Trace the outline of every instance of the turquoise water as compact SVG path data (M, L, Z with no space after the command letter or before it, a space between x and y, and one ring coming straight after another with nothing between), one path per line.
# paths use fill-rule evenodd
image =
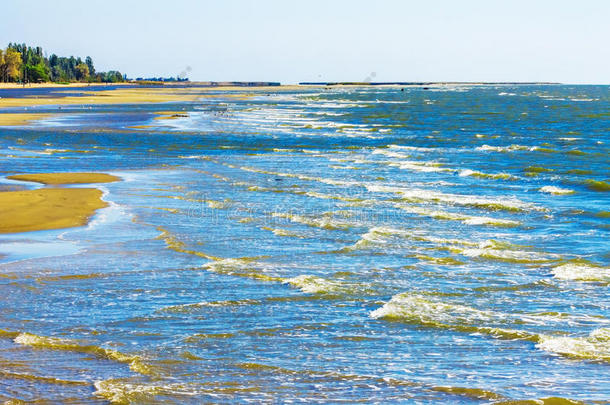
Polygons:
M229 91L195 101L152 105L29 107L28 112L61 112L60 116L24 128L0 127L0 169L2 176L27 172L98 171L119 175L124 181L98 185L109 204L86 227L0 236L0 399L81 403L324 402L484 403L557 397L577 401L605 403L610 402L610 371L609 136L610 93L608 86L465 86L434 89L343 88L248 92L248 97L231 97ZM155 111L179 111L176 119L155 120ZM2 185L33 188L30 183L2 180Z

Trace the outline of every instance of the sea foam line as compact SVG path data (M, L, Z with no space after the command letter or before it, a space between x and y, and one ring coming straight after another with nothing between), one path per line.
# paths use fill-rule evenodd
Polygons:
M520 329L509 328L513 325L537 325L562 324L569 321L578 323L578 319L562 316L531 314L515 314L479 309L464 305L443 302L429 298L420 294L408 293L402 293L394 296L381 307L369 313L371 318L403 322L432 328L447 329L467 333L478 333L502 339L531 341L535 343L537 348L545 351L564 356L578 359L610 361L610 328L601 328L595 329L586 336L561 336L542 334Z

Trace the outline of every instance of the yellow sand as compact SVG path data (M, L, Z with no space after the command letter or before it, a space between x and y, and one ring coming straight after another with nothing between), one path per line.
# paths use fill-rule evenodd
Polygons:
M108 206L101 198L102 194L101 190L90 188L45 188L36 190L0 192L0 233L10 233L65 228L85 225L96 210Z
M24 107L42 105L87 105L110 104L128 104L159 103L183 101L195 101L202 98L215 97L219 95L209 94L202 94L209 91L218 91L220 88L202 87L176 88L163 87L165 88L140 88L120 89L100 91L86 91L83 96L50 97L38 98L31 97L19 98L0 98L0 108L9 107ZM222 98L242 98L247 97L247 94L223 94ZM255 89L249 88L233 88L249 93ZM267 91L273 91L274 88L268 88Z
M0 98L0 109L4 107L24 107L42 105L87 105L110 104L126 104L159 103L185 101L194 101L204 98L244 98L256 93L268 94L305 88L303 86L292 85L286 86L246 87L232 86L220 86L214 87L197 85L190 87L181 87L165 86L161 88L121 88L112 90L94 91L84 91L84 96L75 96L57 97L52 94L44 97L36 96L20 98ZM234 91L238 93L221 94L208 94L211 92L216 93L220 91ZM58 92L67 92L70 90L62 91ZM316 86L306 86L310 88Z
M8 126L25 125L30 122L50 117L53 114L37 113L0 113L0 126Z
M106 91L94 93L89 93L84 96L50 97L46 98L6 98L0 99L0 108L5 107L25 107L39 105L82 105L105 104L124 104L157 103L173 101L191 101L195 98L182 95L162 94L155 92L139 92L138 94L137 89L129 91L125 90Z
M49 185L74 184L97 183L107 183L121 180L119 177L103 173L85 173L69 172L67 173L45 173L23 174L7 176L8 179L24 181L36 182Z
M194 84L190 87L179 87L168 85L158 88L149 88L141 87L98 91L92 86L91 90L84 91L82 96L73 96L59 97L53 93L43 96L32 95L21 98L0 98L0 126L14 126L25 125L31 121L47 118L54 114L13 113L3 113L2 108L24 108L47 105L55 105L59 106L68 105L137 104L148 104L176 102L188 102L211 98L219 98L226 99L230 98L243 99L257 94L263 95L305 88L320 87L318 86L300 86L296 85L280 86L247 87L233 86L205 86ZM31 87L70 87L70 85L58 85L49 83L37 85ZM164 112L158 115L157 119L167 119L178 118ZM71 90L58 90L59 93L65 93ZM145 128L148 126L136 126L135 128ZM78 83L71 86L82 86ZM15 84L6 84L11 86Z
M41 230L66 228L85 225L96 210L108 206L102 199L102 191L94 188L43 188L35 190L12 191L0 192L0 233L11 233ZM36 182L50 185L96 183L111 182L121 180L118 177L103 173L38 173L7 176L11 179Z

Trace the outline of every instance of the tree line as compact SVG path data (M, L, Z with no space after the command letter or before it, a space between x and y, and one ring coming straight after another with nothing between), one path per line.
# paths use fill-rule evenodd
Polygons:
M84 61L79 57L61 57L53 54L48 57L44 55L41 47L31 47L24 44L16 44L10 43L5 50L0 49L0 81L7 82L29 83L46 82L99 82L114 83L126 81L126 76L117 71L96 72L91 57L87 56Z

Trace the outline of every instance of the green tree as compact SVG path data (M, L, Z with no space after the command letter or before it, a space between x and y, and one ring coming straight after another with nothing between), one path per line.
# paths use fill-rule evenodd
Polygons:
M38 63L40 64L34 65L26 65L26 69L27 79L28 82L44 82L49 81L46 65L42 62Z
M76 66L76 78L81 81L86 81L89 76L90 70L89 72L89 68L86 63L81 63Z
M0 67L0 77L4 82L11 81L17 81L20 77L20 73L22 62L21 54L17 51L8 47L3 53L1 62Z
M10 43L5 51L0 50L0 81L17 81L21 79L28 82L55 81L69 82L77 81L109 82L113 83L125 81L125 76L118 71L96 72L91 56L87 56L84 61L79 57L61 57L54 54L47 58L41 47L31 47L24 44Z
M92 77L95 73L95 69L92 60L93 59L89 56L87 56L85 60L85 62L89 70L89 73Z

